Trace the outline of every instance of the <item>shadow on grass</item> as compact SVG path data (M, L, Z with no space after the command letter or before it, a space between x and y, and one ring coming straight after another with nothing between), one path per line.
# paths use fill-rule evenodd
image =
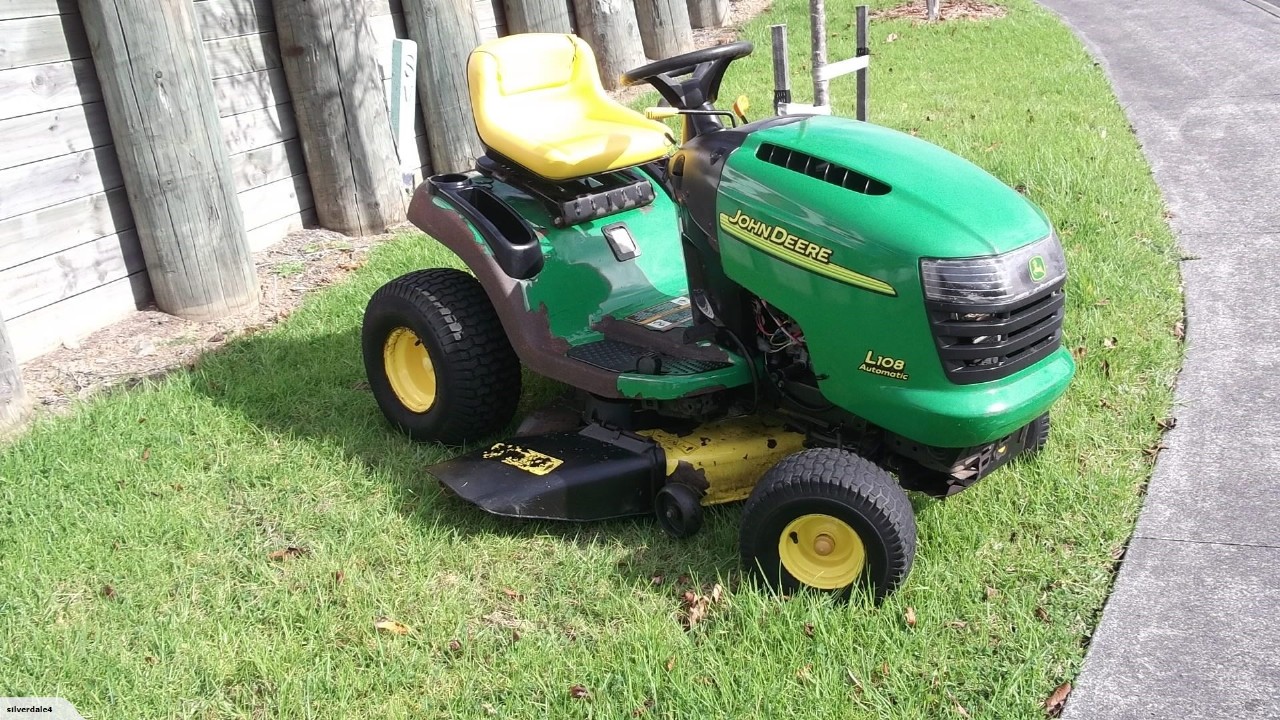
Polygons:
M692 539L679 541L667 537L650 517L586 523L535 521L492 516L447 493L425 470L427 466L474 448L413 443L386 423L367 386L361 355L358 326L338 333L320 333L285 325L273 331L240 339L200 360L191 379L195 390L239 414L258 429L281 436L299 438L363 464L373 474L387 477L401 512L425 526L450 527L462 535L549 536L583 546L622 545L628 548L626 556L616 562L616 572L628 582L647 586L654 575L687 576L704 581L737 576L737 506L709 509L707 529ZM526 372L520 415L555 396L561 386Z

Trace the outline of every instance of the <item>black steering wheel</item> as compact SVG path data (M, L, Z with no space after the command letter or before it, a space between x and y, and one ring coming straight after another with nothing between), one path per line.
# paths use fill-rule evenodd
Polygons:
M622 85L629 86L648 81L674 108L686 110L707 110L716 100L725 72L732 61L748 55L753 51L753 44L748 41L739 41L683 54L651 63L626 72L621 77ZM691 76L681 81L683 76Z

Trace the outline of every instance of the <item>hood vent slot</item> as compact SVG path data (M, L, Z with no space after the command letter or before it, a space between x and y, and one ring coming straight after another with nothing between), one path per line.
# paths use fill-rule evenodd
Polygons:
M891 188L882 182L853 170L809 154L768 143L762 143L757 152L757 157L761 160L861 194L870 195L884 195L889 193Z

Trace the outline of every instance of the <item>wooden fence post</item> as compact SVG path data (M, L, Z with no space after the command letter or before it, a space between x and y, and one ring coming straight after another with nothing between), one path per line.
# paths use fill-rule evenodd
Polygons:
M639 30L645 54L655 60L668 58L693 50L693 42L689 12L685 0L634 0Z
M19 366L2 317L0 317L0 432L19 421L26 409L26 399L22 384Z
M255 307L258 301L257 280L219 123L219 114L192 3L186 0L80 0L80 8L155 299L160 310L200 322Z
M556 33L572 33L572 28L569 15L569 8L564 0L505 0L503 7L506 19L507 29L510 34L539 32Z
M466 65L469 54L480 42L473 0L402 0L409 37L419 46L418 81L433 171L438 173L463 171L472 168L475 160L483 151L475 130L466 78Z
M365 4L341 0L274 0L274 10L282 60L320 226L351 235L374 235L405 219L405 201L381 76L374 54L375 44L365 13Z
M607 89L618 89L620 74L647 63L640 35L636 12L632 0L575 0L575 13L578 24L578 33L592 48L595 54L603 86Z
M687 0L687 8L692 27L696 29L722 27L727 23L730 10L730 0Z

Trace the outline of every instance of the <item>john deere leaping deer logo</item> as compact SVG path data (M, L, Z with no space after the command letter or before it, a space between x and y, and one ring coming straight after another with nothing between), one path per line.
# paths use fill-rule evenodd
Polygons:
M512 444L499 442L483 453L485 459L495 460L533 474L541 476L550 473L563 464L563 460L555 458L537 451Z
M1031 280L1038 283L1046 277L1047 271L1046 262L1042 256L1037 255L1032 257L1029 261L1028 267Z

